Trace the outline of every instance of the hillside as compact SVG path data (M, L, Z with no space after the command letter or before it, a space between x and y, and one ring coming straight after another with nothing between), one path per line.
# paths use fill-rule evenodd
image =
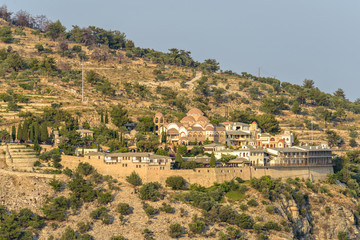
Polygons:
M32 18L24 11L11 16L4 5L0 10L0 153L0 193L0 239L109 239L113 240L134 239L168 239L172 238L191 239L359 239L360 155L358 131L360 120L360 100L350 101L340 87L334 94L322 92L313 80L305 79L302 86L264 76L254 76L245 72L239 73L220 69L219 63L214 58L199 62L192 58L190 52L174 48L165 53L137 46L120 31L110 31L92 26L81 28L77 26L66 30L60 21L52 22L45 19ZM159 156L175 159L170 169L170 162L163 161L170 172L178 162L178 174L185 158L205 156L203 145L212 141L190 142L188 146L167 142L167 135L157 131L153 119L156 113L162 113L167 123L180 121L193 108L216 128L227 121L259 124L261 131L273 135L289 130L295 135L294 145L319 145L327 142L330 146L327 167L331 170L320 181L312 182L308 179L271 179L267 176L244 181L236 176L229 181L210 183L207 188L190 182L179 176L166 186L133 177L133 181L121 181L113 176L99 174L100 170L82 161L85 149L103 152L104 162L96 154L93 160L111 167L105 160L105 153L152 152ZM204 172L197 171L198 164L191 160L183 170L197 173L202 181L206 166L217 170L216 160L227 164L233 156L229 155L216 159L214 155L206 153L215 165L203 166ZM128 165L117 157L115 170ZM157 158L158 176L165 168ZM136 159L131 166L137 169L140 160ZM220 170L223 175L230 176L230 170ZM310 166L303 167L310 179ZM81 136L89 129L92 135ZM81 161L77 168L68 169ZM138 167L145 171L145 163Z
M129 49L112 49L104 45L99 48L92 45L85 46L83 43L60 37L54 40L30 28L11 26L11 30L14 34L14 40L9 43L0 42L0 48L21 57L20 67L10 67L5 58L0 72L3 79L1 92L4 96L9 91L19 95L16 100L17 107L9 107L6 95L1 106L2 127L6 129L8 122L22 122L18 116L20 112L41 113L45 107L57 106L79 118L80 125L86 120L92 127L100 124L100 112L108 110L111 105L120 103L128 109L129 117L135 122L138 117L151 116L158 111L163 112L168 122L177 120L184 116L186 111L192 107L199 107L213 122L220 122L229 119L235 121L245 119L235 113L243 110L248 114L274 114L280 123L281 130L291 130L296 133L301 143L306 144L327 142L325 129L335 130L345 142L337 146L349 149L349 132L358 128L358 102L353 103L342 96L326 94L314 87L311 80L304 81L304 86L293 85L273 78L263 77L259 78L246 73L236 74L230 71L216 71L219 67L215 60L188 66L184 63L177 65L175 59L192 58L181 50L172 49L170 54L164 55L168 58L175 57L174 62L156 64L158 52L142 55L150 50L133 47ZM84 64L84 102L81 101L81 59L85 59ZM44 66L30 67L35 58L44 64L50 64L49 69ZM298 110L294 113L294 101L299 101ZM313 133L311 134L311 121L313 125ZM3 20L2 25L8 25Z
M143 207L139 189L135 192L133 187L126 182L107 184L111 179L92 178L92 174L86 178L91 180L95 188L112 193L113 197L109 203L101 203L98 192L98 200L82 203L75 209L66 210L66 221L47 220L45 226L39 229L29 228L41 239L59 239L65 233L68 227L83 234L79 227L79 222L89 223L90 227L85 233L97 239L109 239L114 235L123 235L126 239L169 239L169 225L178 223L187 230L182 234L181 239L292 239L345 239L338 236L346 233L352 239L357 239L360 235L357 223L357 202L350 197L345 195L344 187L322 183L311 184L307 181L289 179L286 184L272 181L273 187L278 186L277 193L265 194L260 192L255 189L256 183L252 181L240 184L234 183L227 183L209 188L204 194L208 193L213 198L220 194L221 199L212 204L221 204L220 209L203 212L202 208L206 209L207 205L196 205L196 202L187 200L187 194L200 194L199 190L183 191L174 191L168 188L159 190L164 197L154 201L145 200L149 205L160 211L153 216L148 216ZM51 203L51 199L65 196L71 202L72 191L62 188L56 192L49 185L51 178L45 178L41 176L34 178L25 173L20 173L13 175L1 172L0 177L2 182L7 182L7 187L1 187L0 198L7 209L19 211L25 207L43 216L44 212L41 207ZM110 223L104 223L89 216L91 212L101 207L105 207L109 215ZM232 223L230 212L226 212L228 206L242 216L250 216L249 223ZM132 209L131 213L122 217L117 210L118 203L127 203ZM188 224L193 222L194 215L198 216L198 226L202 229L200 234L192 231ZM167 213L160 210L164 203L169 204L175 213ZM144 229L149 229L153 233L147 238L144 234ZM66 181L69 186L70 178L56 177ZM228 184L232 190L224 188ZM21 197L15 195L17 192ZM92 180L97 179L97 183Z

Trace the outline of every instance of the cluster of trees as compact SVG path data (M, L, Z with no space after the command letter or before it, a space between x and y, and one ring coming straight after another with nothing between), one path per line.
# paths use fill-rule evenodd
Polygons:
M43 218L37 214L26 208L20 210L19 212L13 211L10 212L5 206L0 205L0 239L33 239L33 237L36 237L36 232L41 229L45 226L45 222Z
M104 95L112 96L115 94L115 90L112 86L108 79L104 78L106 77L101 76L94 71L92 70L91 70L87 72L85 77L86 81L90 83L94 86L95 86L95 89L100 92Z
M258 123L258 125L264 132L273 133L279 133L280 131L279 122L278 122L273 114L267 114L257 115L250 110L252 109L249 109L245 111L241 110L236 110L230 113L230 121L238 122L242 122L250 124L254 121Z
M37 29L44 32L48 29L49 24L51 24L51 21L47 19L44 15L33 16L25 11L21 10L14 14L13 12L8 11L7 6L3 4L0 8L0 18L4 19L4 20L9 22L16 26L34 28L32 29Z

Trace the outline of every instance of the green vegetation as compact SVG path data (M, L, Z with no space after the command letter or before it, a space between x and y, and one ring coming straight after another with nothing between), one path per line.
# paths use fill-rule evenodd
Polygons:
M181 190L186 188L187 181L186 183L186 181L183 177L179 176L171 176L166 179L166 186L170 187L174 190Z
M141 186L142 185L142 181L139 175L134 171L130 174L131 175L126 177L126 181L131 184L135 187L137 186Z

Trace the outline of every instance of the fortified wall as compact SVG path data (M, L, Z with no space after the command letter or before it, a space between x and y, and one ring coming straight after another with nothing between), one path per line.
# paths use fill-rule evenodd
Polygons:
M273 178L280 178L297 177L306 179L309 178L316 181L326 179L327 174L333 173L333 167L329 165L305 166L292 166L254 167L252 166L220 168L199 168L187 170L188 169L175 170L160 166L152 166L145 164L140 167L137 165L132 165L124 166L121 164L106 164L102 159L89 159L82 157L62 156L62 165L71 169L75 169L80 162L87 162L96 168L98 172L104 175L111 175L116 178L124 181L133 171L137 172L144 182L157 181L164 185L167 178L176 175L184 177L190 184L197 183L206 187L212 186L214 182L221 183L225 181L229 181L237 177L239 177L245 180L249 180L253 177L259 178L263 176L269 176Z

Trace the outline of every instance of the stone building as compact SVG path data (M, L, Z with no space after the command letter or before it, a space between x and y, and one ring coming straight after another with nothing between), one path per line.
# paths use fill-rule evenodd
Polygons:
M321 146L301 146L303 147L296 146L289 148L269 148L266 150L269 156L269 160L267 164L270 165L284 166L297 165L334 165L332 160L333 156L332 151L326 144Z
M160 135L164 132L166 132L168 142L175 145L182 144L186 145L190 142L196 142L200 144L206 141L216 142L221 143L225 143L226 135L224 126L218 126L209 122L211 121L206 117L205 117L203 112L196 108L192 108L187 114L179 123L165 123L165 119L163 124L159 123L163 117L161 113L156 113L154 120L155 125L158 126L158 134Z

